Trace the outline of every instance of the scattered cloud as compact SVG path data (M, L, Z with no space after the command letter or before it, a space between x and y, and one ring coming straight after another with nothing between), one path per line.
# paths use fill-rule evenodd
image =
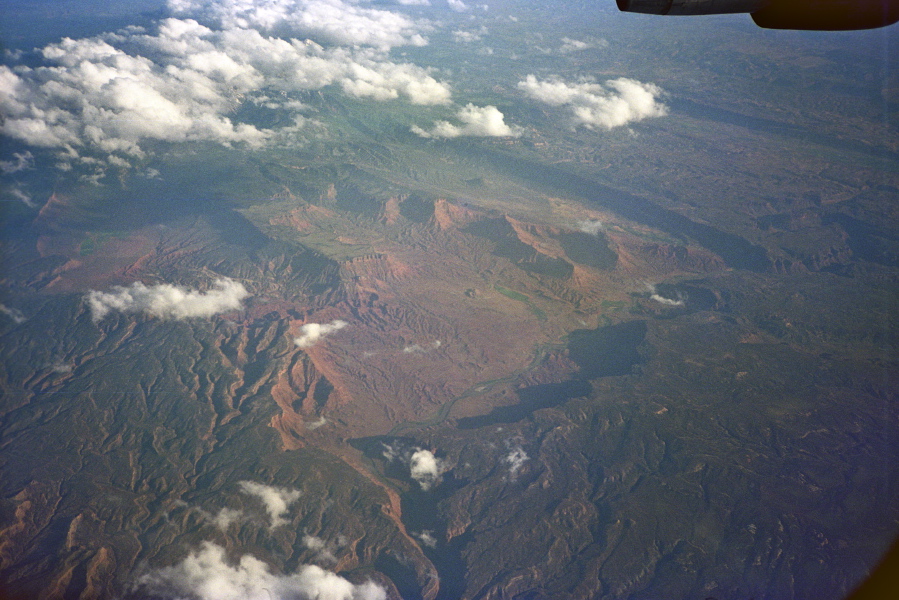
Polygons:
M244 516L243 512L239 510L227 508L221 508L217 514L213 514L201 508L193 509L196 510L202 518L212 524L223 532L227 531L232 525L242 520Z
M290 523L285 517L288 511L289 506L298 500L302 493L298 490L293 490L285 488L280 488L249 481L238 482L244 493L258 498L263 503L270 518L270 529Z
M314 430L328 423L328 420L322 415L318 420L311 422L304 422L305 428L309 430Z
M462 12L467 11L469 7L461 0L447 0L448 6L453 10L458 12Z
M582 220L577 222L577 229L582 232L592 235L597 236L604 230L604 226L603 221L592 219L590 220Z
M483 37L483 36L488 34L488 29L484 26L482 26L478 29L473 31L467 30L456 30L452 32L454 41L458 43L470 43L480 41Z
M22 202L22 203L29 208L36 208L39 206L33 202L32 197L28 194L20 189L21 188L12 188L7 192L17 200Z
M512 479L514 479L529 457L523 449L519 446L515 446L510 449L508 454L504 457L503 462L507 464L509 468L509 474Z
M562 45L559 49L559 52L564 54L583 51L585 50L597 48L604 48L608 46L608 42L604 39L588 40L590 41L577 40L565 37L561 38Z
M567 106L571 108L577 124L592 128L610 129L652 117L659 117L667 114L667 107L656 99L663 93L656 85L625 78L609 80L602 84L586 81L570 84L559 79L539 80L533 75L528 75L525 80L518 83L518 88L525 92L531 98L552 106Z
M249 295L242 283L226 278L216 279L210 291L203 292L169 284L160 284L148 286L140 282L135 282L129 287L115 286L112 292L90 291L85 297L92 314L93 321L98 322L104 318L112 311L131 313L143 312L159 318L183 319L187 318L210 317L216 314L241 309L243 300Z
M24 323L27 319L23 313L19 310L15 308L9 307L4 304L0 303L0 314L6 315L8 317L13 320L14 323L19 324Z
M341 536L335 541L328 542L318 537L306 534L301 539L303 546L312 551L315 555L315 559L319 562L334 564L338 562L335 551L345 544L346 540Z
M242 511L234 509L225 508L221 508L212 520L212 521L220 530L225 531L233 524L239 521L243 516Z
M440 460L435 457L433 453L428 450L423 449L419 449L411 455L409 464L411 478L417 482L424 491L428 491L438 480L443 470L443 466Z
M437 547L437 540L435 536L433 531L429 530L424 530L420 532L413 532L412 535L423 545L427 547L432 549Z
M349 324L345 321L337 319L325 324L313 323L307 323L301 327L301 335L293 340L297 346L304 349L311 347L322 338L346 327Z
M419 484L422 490L427 491L436 484L445 469L445 464L430 451L416 447L412 448L405 448L400 445L395 446L383 444L382 456L389 462L398 461L409 467L411 478Z
M661 304L669 306L683 306L686 304L686 300L683 295L679 291L676 295L676 298L671 298L665 297L659 294L655 285L651 284L647 284L650 295L650 299Z
M436 340L430 344L424 346L417 344L408 345L403 348L403 352L408 354L415 353L424 353L429 351L439 349L443 343L439 340Z
M362 7L354 3L340 0L168 0L169 9L176 15L187 17L224 29L255 29L281 36L310 38L326 43L352 46L363 45L385 50L398 46L422 46L428 44L423 34L432 28L427 22L413 20L406 15L386 10Z
M572 39L565 37L561 38L562 44L560 48L560 52L565 53L579 51L588 49L591 45L586 42Z
M0 171L4 174L10 174L34 168L34 158L30 150L22 153L12 153L13 160L9 161L0 161Z
M137 27L86 39L65 39L40 50L45 64L37 67L0 65L0 111L4 116L0 133L34 146L55 149L63 171L79 163L98 170L112 166L128 166L133 159L146 156L146 141L177 142L210 142L227 146L239 143L252 147L288 142L308 125L308 120L296 112L304 107L283 94L332 86L353 97L380 101L403 98L414 104L443 104L450 101L449 87L433 78L428 70L409 63L397 63L375 48L324 47L313 42L265 36L255 29L237 28L213 30L192 20L166 19L158 23L154 34ZM243 103L264 99L260 104L290 113L293 123L273 130L238 121L233 112ZM9 161L9 168L18 168L18 162Z
M137 584L138 591L159 597L188 598L200 600L286 600L305 599L336 600L386 600L387 596L385 589L371 581L356 585L341 577L314 565L302 565L294 574L274 575L267 564L251 555L244 554L236 564L231 564L223 547L210 542L204 542L198 550L191 553L181 562L175 565L150 571L139 578Z
M462 136L483 137L504 137L520 135L520 130L515 127L511 127L505 124L503 114L494 106L490 105L483 107L478 107L470 103L457 113L457 117L463 125L455 125L447 121L439 121L428 131L414 125L411 130L421 137L430 138L454 138Z

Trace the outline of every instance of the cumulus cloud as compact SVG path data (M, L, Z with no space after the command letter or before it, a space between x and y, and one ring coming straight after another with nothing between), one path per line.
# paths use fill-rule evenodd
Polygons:
M0 314L6 315L8 317L13 320L14 323L19 324L24 323L27 319L23 313L19 310L15 308L9 307L4 304L0 303Z
M519 445L511 448L508 454L504 457L503 461L508 465L510 477L514 479L529 457L523 449Z
M608 46L608 42L603 39L585 41L562 37L561 39L562 45L559 49L559 52L564 54L582 51L595 48L604 48Z
M242 511L228 508L221 508L217 514L213 514L201 508L195 508L194 510L204 519L216 527L224 533L234 524L242 520L244 515ZM187 506L185 502L184 506Z
M174 14L189 17L224 28L258 29L267 32L312 38L320 41L344 45L363 45L376 47L383 50L402 45L423 46L428 42L422 33L432 29L428 23L415 21L405 15L385 10L363 7L340 0L169 0L168 5Z
M429 548L433 549L437 547L437 540L435 536L433 531L429 530L424 530L420 532L413 532L412 535L423 545Z
M346 327L348 323L342 320L337 319L325 324L313 323L304 324L301 328L301 335L294 340L295 344L299 347L304 349L312 346L322 338L342 329Z
M472 31L468 30L457 30L452 32L453 38L457 43L470 43L481 40L483 36L487 34L489 30L484 26L482 26L477 30Z
M28 194L20 189L16 187L17 188L11 188L8 192L10 195L27 206L29 208L37 208L37 204L33 202L32 197Z
M438 480L443 470L443 467L440 460L436 458L434 454L428 450L423 449L419 449L411 455L409 463L411 478L417 482L424 491L428 491Z
M398 461L405 465L409 468L411 478L418 483L422 490L427 491L436 484L445 469L443 462L430 451L416 447L412 448L405 448L401 445L394 446L383 443L383 450L382 454L387 461Z
M233 524L239 521L243 516L242 511L228 508L221 508L217 514L211 519L212 523L221 530L225 531Z
M160 22L154 35L137 28L85 39L65 39L40 50L46 65L36 67L0 65L0 111L4 116L0 133L38 147L56 149L63 170L75 163L97 164L96 154L103 155L103 166L127 166L136 157L145 156L146 141L177 142L210 142L224 145L241 144L256 147L288 139L302 130L306 122L302 115L293 114L293 124L272 130L237 121L232 113L243 103L266 97L265 105L293 113L303 107L280 94L334 86L353 97L383 101L402 97L415 104L439 104L449 102L450 88L432 77L427 70L411 64L394 62L376 48L326 48L313 42L265 36L257 30L236 28L215 31L192 20L166 19Z
M531 98L552 106L567 106L571 108L577 124L592 128L610 129L648 118L664 116L667 112L667 107L656 99L662 92L656 85L625 78L609 80L602 84L590 82L567 83L558 79L539 80L533 75L528 75L525 80L518 83L518 88L525 92Z
M582 220L577 223L578 230L587 234L596 236L605 229L602 221L598 220Z
M139 591L161 597L186 598L201 600L289 600L303 599L334 600L386 600L387 596L385 589L371 581L356 585L335 574L313 565L301 566L295 573L280 575L273 574L267 564L251 555L243 555L235 565L226 558L225 548L210 542L204 542L198 550L189 554L183 561L173 566L157 569L145 574L138 579L137 586Z
M442 343L440 340L436 340L430 344L423 346L419 344L414 344L408 345L403 348L403 352L408 354L417 353L424 353L430 350L435 350L441 347Z
M520 129L508 126L504 121L504 115L495 106L489 105L482 108L469 103L456 114L462 125L455 125L447 121L437 121L429 131L416 126L411 127L413 132L422 137L429 138L454 138L462 136L483 137L504 137L520 135Z
M13 160L9 161L0 161L0 171L4 174L10 174L25 170L34 168L34 158L30 150L22 153L12 153Z
M650 295L650 299L661 304L678 307L686 305L686 300L680 292L677 293L676 298L670 298L663 296L658 293L655 285L647 284Z
M314 430L328 423L328 420L322 415L318 420L311 422L304 422L305 428L309 430Z
M336 564L338 560L334 552L345 544L346 540L341 536L335 541L329 542L315 536L305 534L301 540L304 547L305 547L313 552L317 561L327 563Z
M301 495L300 490L295 490L270 486L250 481L238 482L244 493L257 497L263 503L271 521L270 528L274 528L288 524L286 517L290 505L294 503Z
M448 6L453 10L459 12L467 11L469 7L461 0L447 0Z
M160 284L148 286L140 282L135 282L129 287L115 286L112 292L90 291L85 297L92 314L93 322L99 322L113 310L128 313L142 312L161 318L183 319L187 318L208 317L221 313L240 309L248 293L242 283L226 278L221 278L216 280L210 290L203 292L169 284Z

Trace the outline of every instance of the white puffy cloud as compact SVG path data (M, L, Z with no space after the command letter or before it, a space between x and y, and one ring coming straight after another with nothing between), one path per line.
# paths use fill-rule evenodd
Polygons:
M17 187L13 187L8 190L8 194L14 198L22 203L29 208L36 208L39 206L32 200L32 196Z
M686 301L682 294L679 291L676 298L669 298L659 294L655 285L651 284L646 284L650 294L650 299L661 304L668 306L673 306L677 307L686 305Z
M595 236L604 230L604 225L602 221L598 220L582 220L577 222L577 227L579 231Z
M263 503L270 518L270 527L273 529L279 526L285 525L289 522L285 517L288 511L289 506L295 502L302 494L299 490L295 490L270 486L250 481L238 482L244 493L257 497Z
M604 48L608 46L608 42L603 39L594 39L587 41L574 39L566 37L561 38L562 45L559 49L560 53L565 54L582 51L595 48Z
M411 478L417 482L424 491L428 491L438 480L443 470L443 466L440 460L436 458L434 454L428 450L423 449L419 449L412 454L409 461L410 473Z
M258 29L280 35L300 36L342 45L361 45L372 46L383 50L402 45L424 46L427 42L422 33L431 29L427 23L415 21L405 15L385 10L362 7L340 0L169 0L168 5L174 14L193 18L224 28Z
M342 320L337 319L325 324L313 323L307 323L301 327L301 335L294 340L295 344L301 348L308 348L312 346L320 339L346 327L348 323Z
M224 533L234 524L240 521L245 517L243 511L227 508L221 508L217 514L213 514L201 508L193 509L204 519L216 527Z
M34 168L34 157L30 151L26 151L22 153L12 153L13 160L9 161L0 161L0 171L4 174L12 174L24 170Z
M267 37L253 29L235 28L215 31L192 20L164 19L153 35L135 27L118 33L77 40L67 39L42 49L45 66L33 67L0 65L0 111L4 116L0 133L34 146L56 149L64 169L76 162L100 167L128 165L131 159L145 155L145 141L179 142L202 141L225 145L242 144L255 148L295 134L306 123L302 115L294 114L294 124L275 131L236 121L232 112L243 103L266 98L262 105L292 112L304 109L296 101L280 96L287 93L335 86L353 97L378 100L404 98L415 104L439 104L449 102L450 88L432 77L427 70L409 63L396 63L374 48L325 48L313 42ZM84 153L104 155L102 165Z
M0 314L6 315L8 317L13 320L14 323L19 324L24 323L27 319L23 313L19 310L15 308L6 306L5 304L0 303Z
M423 545L427 547L432 549L437 547L437 540L435 536L433 531L429 530L424 530L420 532L413 532L412 535Z
M561 38L562 44L560 48L560 52L565 53L584 50L590 48L590 44L586 42L565 37Z
M508 454L504 457L503 461L508 465L510 477L514 479L529 457L523 449L519 446L512 447Z
M221 508L217 514L212 519L213 524L221 530L225 531L233 524L239 521L243 516L242 511L228 508Z
M517 127L510 127L504 121L504 115L494 106L479 107L469 103L456 114L462 125L455 125L447 121L437 121L429 131L416 126L410 129L419 136L427 138L454 138L462 136L483 137L515 137L521 134Z
M249 295L242 283L226 278L221 278L216 280L210 290L203 292L169 284L160 284L148 286L140 282L135 282L130 287L114 286L112 292L90 291L85 297L92 314L93 322L98 322L113 310L128 313L144 312L156 317L179 319L202 317L208 317L221 313L241 309L242 301Z
M469 43L481 40L484 35L488 34L488 29L484 26L482 26L478 29L473 31L469 30L457 30L452 32L454 41L461 43Z
M573 112L577 123L590 128L599 128L610 129L648 118L667 115L667 107L656 99L663 92L652 83L642 83L633 79L621 78L607 81L603 84L584 82L569 84L558 79L539 80L533 75L528 75L525 80L518 83L518 87L531 98L552 106L569 106Z
M431 451L417 447L405 447L401 444L394 445L382 444L383 448L382 454L387 461L398 461L408 467L410 471L410 477L419 484L422 490L427 491L438 481L445 469L445 465Z
M345 73L339 79L339 83L346 95L384 101L404 97L414 104L425 105L445 104L449 102L451 95L449 87L430 76L426 70L408 63L395 63L374 60L375 54L370 51L364 53L360 51L355 54L355 60L345 63Z
M448 6L453 10L459 12L467 11L469 7L461 0L447 0Z
M339 538L337 541L328 542L318 537L306 534L302 538L302 544L308 549L315 553L315 559L320 562L335 564L338 562L334 552L346 541Z
M403 349L403 353L409 354L420 353L425 353L431 350L435 350L440 348L442 344L441 340L436 340L431 343L424 346L417 344L406 345Z
M236 564L230 564L223 547L210 542L204 542L198 550L189 554L183 561L173 566L157 569L143 575L137 581L138 591L160 597L214 600L386 600L386 591L380 586L370 581L357 585L335 574L313 565L301 566L294 574L274 575L267 564L251 555L243 555Z

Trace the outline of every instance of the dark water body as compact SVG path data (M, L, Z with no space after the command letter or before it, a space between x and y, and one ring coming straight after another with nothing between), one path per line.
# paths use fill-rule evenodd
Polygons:
M477 222L465 227L462 231L487 239L496 244L493 254L499 257L506 258L523 270L534 274L564 279L570 277L574 271L573 265L562 258L555 258L542 254L520 240L511 225L504 219L491 219Z
M413 195L405 199L400 205L399 209L402 216L413 222L422 224L427 222L434 214L434 203Z
M813 143L842 151L851 151L881 160L899 162L899 153L884 148L874 147L859 141L846 140L797 125L742 114L724 109L708 106L683 98L672 98L667 101L673 112L690 116L696 119L730 124L756 131Z
M655 290L658 295L664 298L683 302L683 309L689 312L715 310L723 310L727 308L723 303L711 290L693 285L675 284L663 284L655 285Z
M343 211L359 214L372 219L377 218L383 208L383 202L377 200L354 186L339 186L337 189L336 208Z
M403 495L401 500L403 521L408 531L414 534L424 531L432 532L438 544L433 549L421 543L422 549L437 569L440 577L440 588L437 598L441 600L454 600L462 597L464 591L467 569L461 552L472 537L472 533L465 534L447 543L442 534L447 531L447 520L443 517L439 507L442 501L447 499L468 484L468 480L455 478L452 472L444 474L441 482L426 492L417 488Z
M430 531L436 541L436 546L432 548L422 543L421 548L437 570L440 578L439 600L454 600L462 596L467 569L461 553L473 535L469 532L447 542L444 537L447 527L447 522L440 510L439 504L470 483L465 479L459 479L450 471L442 476L441 481L425 492L414 482L409 492L401 494L401 507L403 523L412 535ZM387 575L395 584L404 600L416 600L422 597L420 587L416 580L415 573L399 556L383 554L375 561L375 568ZM363 452L368 459L374 461L384 461L384 449L389 446L402 456L409 456L413 450L422 446L415 439L407 437L383 436L353 439L350 444ZM385 463L385 475L398 480L409 480L409 468L407 463L401 460L394 460Z
M721 257L729 267L757 272L769 271L772 265L764 249L737 235L725 232L709 225L695 222L680 214L663 208L646 199L610 187L569 172L558 166L545 165L495 149L459 142L459 148L464 144L464 152L490 163L495 168L558 193L580 196L621 216L665 232L679 238L690 238Z
M544 384L526 387L518 390L519 403L513 405L496 408L486 415L462 418L457 421L457 429L475 429L493 425L513 423L520 421L536 410L560 405L573 398L586 396L591 393L592 387L587 381L579 380L570 380L562 383Z
M615 325L589 330L576 330L569 335L567 348L571 359L575 361L580 370L573 378L563 382L528 386L517 391L519 402L513 405L496 408L486 415L459 419L456 426L460 429L475 429L483 427L517 422L527 417L536 410L558 406L574 398L584 397L593 393L589 380L602 377L626 375L632 373L635 366L646 361L640 353L640 347L644 341L647 329L645 321L632 321Z
M417 583L415 571L411 567L404 563L402 557L392 554L383 554L382 552L374 562L374 568L387 576L396 586L403 600L418 600L422 599L421 589Z
M610 270L615 268L618 258L617 254L608 247L608 240L603 234L593 235L581 232L567 232L556 236L567 256L575 262L601 270Z
M634 366L645 362L639 351L647 331L646 321L627 322L591 330L576 330L569 335L568 342L569 357L580 367L578 378L588 380L602 377L626 375L631 373Z
M855 257L870 262L890 267L899 266L899 234L884 230L844 214L828 214L821 219L824 224L836 223L844 230L849 237L847 244Z

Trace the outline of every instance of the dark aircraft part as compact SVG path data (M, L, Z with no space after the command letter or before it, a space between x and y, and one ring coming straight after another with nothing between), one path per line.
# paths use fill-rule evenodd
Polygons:
M750 13L755 23L763 28L810 30L851 30L875 28L890 25L899 21L899 0L616 0L618 7L621 11L663 15L697 15Z
M750 13L758 10L768 4L769 0L616 0L618 7L621 11L661 15L702 15L740 13Z
M810 2L799 0L779 0L771 2L763 8L750 14L759 27L778 29L841 30L869 29L890 25L899 21L899 0L827 0Z

